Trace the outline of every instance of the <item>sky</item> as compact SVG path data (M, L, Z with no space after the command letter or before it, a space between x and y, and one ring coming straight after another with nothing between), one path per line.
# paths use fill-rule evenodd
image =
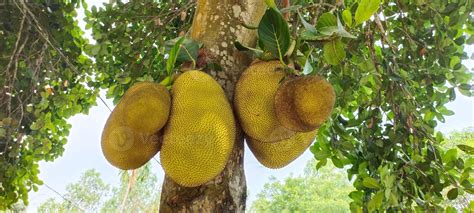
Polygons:
M92 168L101 173L101 178L108 183L114 186L118 186L119 182L119 170L109 164L103 156L100 144L101 133L110 112L105 105L98 101L96 106L91 109L88 115L80 114L72 117L68 121L72 126L65 149L64 155L52 162L40 162L40 173L39 177L49 186L61 194L66 194L66 185L78 181L82 173ZM280 181L291 175L295 176L302 174L307 161L313 158L309 149L300 157L287 166L281 169L270 169L266 168L259 163L247 147L245 151L244 164L248 190L249 193L247 201L248 209L256 197L257 193L261 191L266 183L272 175ZM437 130L446 134L454 130L461 130L465 128L474 126L474 98L470 98L457 93L457 97L455 101L447 104L447 108L455 112L455 115L446 118L446 122L438 125ZM44 185L39 187L39 192L30 192L29 197L30 203L28 207L28 212L36 212L36 208L48 198L54 198L60 202L62 198ZM152 160L152 170L156 175L161 186L164 175L163 170L157 162ZM89 7L94 5L98 7L107 0L88 0ZM84 29L84 23L81 19L85 16L82 11L78 11L78 15L79 25ZM471 71L474 66L474 60L467 60L463 62ZM474 51L474 47L470 46L465 50L471 55ZM109 106L113 106L111 99L106 101ZM103 92L100 97L105 97ZM159 159L158 154L154 158ZM86 31L89 36L90 32ZM91 40L90 36L87 37Z

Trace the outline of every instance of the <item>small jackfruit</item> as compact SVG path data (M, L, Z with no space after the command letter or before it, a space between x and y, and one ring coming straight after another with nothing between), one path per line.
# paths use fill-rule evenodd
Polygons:
M219 84L210 76L203 72L194 70L192 71L187 71L176 78L171 90L173 103L169 120L164 131L163 143L160 155L161 163L166 175L179 184L188 187L193 187L201 185L211 180L223 170L226 164L234 145L236 134L236 126L231 107L223 90Z
M289 80L283 83L278 90L275 96L275 106L276 114L280 123L288 129L299 132L307 132L317 129L330 115L335 103L335 93L331 84L321 77L317 76L306 76Z
M121 169L135 169L143 165L147 162L159 151L161 143L159 136L159 132L164 126L168 119L170 110L171 100L168 90L162 85L150 82L141 82L134 85L126 92L109 117L106 123L102 134L101 143L103 153L106 159L113 165Z
M244 71L236 85L234 100L235 108L239 118L242 127L245 133L250 137L263 142L273 142L282 140L290 137L296 133L288 129L281 125L277 118L274 107L274 96L281 82L286 75L279 61L263 61L252 64Z
M246 139L248 145L250 149L259 162L266 167L271 168L281 168L287 165L293 161L297 158L310 146L317 134L318 130L314 130L310 132L303 132L297 133L289 138L277 142L271 143L266 143L250 138Z

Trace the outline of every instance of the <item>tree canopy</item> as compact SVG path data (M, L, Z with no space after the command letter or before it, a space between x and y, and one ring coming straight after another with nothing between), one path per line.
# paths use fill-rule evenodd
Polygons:
M250 212L350 212L349 207L350 198L347 196L353 189L344 170L335 168L331 163L317 171L315 160L310 160L307 164L303 175L295 177L291 176L286 178L281 182L272 177L269 183L266 183L262 191L258 193L257 198L251 205Z
M456 198L465 192L472 193L472 157L462 158L463 153L472 155L474 149L468 145L448 149L442 148L443 135L435 130L437 124L454 113L444 106L459 94L472 96L472 75L462 62L468 58L464 47L474 42L474 21L471 0L386 0L326 0L317 2L302 0L294 0L289 8L278 5L276 16L289 14L286 20L265 19L266 23L283 30L278 42L282 45L275 49L274 42L260 42L272 56L311 75L317 74L329 80L335 89L337 97L336 105L330 120L320 127L316 141L310 149L318 161L317 167L323 167L329 160L338 168L348 167L348 178L355 178L354 191L350 193L352 212L381 210L398 211L408 209L431 211L445 208L443 200ZM152 0L106 3L103 7L86 10L86 28L91 29L95 44L88 43L74 18L81 5L87 8L84 0L48 0L26 1L20 0L0 4L0 81L3 86L0 90L0 209L8 208L20 199L27 203L27 192L36 189L41 182L38 178L38 162L42 160L51 161L62 154L70 126L65 119L77 113L85 113L95 104L99 89L107 89L107 97L117 101L128 87L138 81L160 81L170 74L166 70L166 60L169 50L165 41L187 34L195 9L195 1L158 1ZM285 55L281 48L290 49L295 41L294 62ZM219 64L207 64L203 67L219 70ZM447 197L441 192L450 186ZM266 39L262 33L260 39Z
M21 199L28 205L27 192L33 190L37 190L42 181L38 177L39 170L38 162L42 160L51 161L62 155L71 125L65 120L78 112L87 113L88 109L96 102L97 89L93 88L88 85L93 76L92 61L82 53L83 46L88 43L83 37L83 33L74 18L80 5L80 1L3 1L0 5L0 82L1 86L0 92L0 209L5 209Z

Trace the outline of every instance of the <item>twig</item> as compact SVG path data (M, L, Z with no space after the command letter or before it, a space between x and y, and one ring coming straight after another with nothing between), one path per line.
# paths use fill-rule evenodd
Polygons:
M137 170L132 170L131 174L129 178L128 185L123 199L121 204L120 211L120 212L124 212L125 205L127 200L132 187L133 187L136 178L136 174Z
M394 53L398 52L398 49L390 43L388 39L387 38L386 34L380 19L377 13L375 16L375 22L378 29L379 29L382 40L391 48Z
M28 36L20 47L19 46L22 36L22 34L24 26L26 20L26 16L24 15L23 15L19 30L17 35L17 39L15 43L14 49L11 55L10 60L4 72L8 75L13 63L14 65L13 74L9 76L5 76L6 79L8 79L4 87L9 93L7 100L7 116L9 117L11 116L12 108L11 110L12 102L12 98L13 94L12 94L14 83L16 76L19 53L23 50L25 44ZM7 128L7 134L5 146L4 151L5 154L9 146L9 144L11 140L11 128ZM7 93L5 90L5 94ZM8 155L3 155L6 156Z

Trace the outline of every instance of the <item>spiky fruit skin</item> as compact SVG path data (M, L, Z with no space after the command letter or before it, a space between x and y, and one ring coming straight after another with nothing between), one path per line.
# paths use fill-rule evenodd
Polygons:
M247 143L250 149L259 162L266 167L275 169L284 167L293 161L297 158L310 146L314 139L317 134L318 130L314 130L310 132L303 132L297 133L291 137L274 143L265 143L251 138L247 138Z
M280 123L287 128L297 132L307 132L317 129L330 115L335 103L335 93L331 84L321 77L317 76L306 76L289 80L283 83L275 95L275 108L277 117Z
M301 120L297 114L294 110L294 99L293 101L294 93L294 87L295 89L294 79L288 79L283 82L278 89L275 95L275 109L277 117L280 123L285 127L293 131L300 132L306 132L315 130L303 124Z
M254 63L244 71L236 85L234 97L234 105L244 132L250 137L262 142L276 142L290 137L296 133L282 126L279 122L276 115L274 107L274 96L281 82L286 76L279 61L263 61Z
M103 153L106 159L113 165L124 170L139 168L147 162L159 151L161 144L159 137L159 131L163 128L167 121L170 113L171 98L167 89L162 85L150 82L141 82L134 85L126 92L109 117L106 123L102 134L101 143Z
M211 76L203 72L194 70L186 72L177 77L172 87L172 105L170 118L165 128L163 136L163 143L160 155L161 163L166 175L180 185L188 187L193 187L201 185L211 180L221 172L224 168L232 150L235 141L236 133L236 125L232 110L227 98L222 88Z

